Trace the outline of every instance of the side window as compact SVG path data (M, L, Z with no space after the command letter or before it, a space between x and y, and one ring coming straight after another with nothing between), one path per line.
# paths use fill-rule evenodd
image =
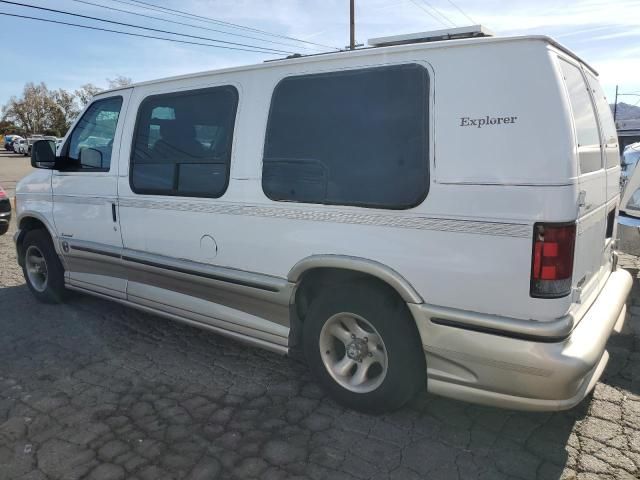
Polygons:
M602 169L602 159L600 151L600 135L592 101L583 76L579 68L561 59L561 69L567 88L576 129L580 167L580 172L583 174Z
M149 96L140 104L134 136L131 160L130 183L135 193L180 196L209 197L216 198L223 195L228 185L233 134L238 98L237 90L231 85L190 91Z
M66 164L65 169L77 171L106 171L110 169L113 144L123 99L119 96L95 101L90 105L76 125L69 139L69 144L66 155Z
M610 106L599 82L591 73L587 74L588 81L594 97L603 135L603 142L605 149L606 167L609 168L619 165L620 160L619 155L617 133Z
M264 192L271 200L398 209L410 208L421 202L427 194L429 183L428 134L428 102L429 80L427 70L416 64L403 65L291 77L282 80L274 91L267 129L264 151L262 182Z

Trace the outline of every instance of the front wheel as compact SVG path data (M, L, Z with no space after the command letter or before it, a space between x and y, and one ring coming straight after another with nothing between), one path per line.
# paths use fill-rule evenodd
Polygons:
M44 230L33 230L26 233L22 248L24 252L23 273L28 287L37 299L45 303L60 303L65 297L64 277L64 269L58 257L50 237Z
M362 284L334 288L322 293L312 302L304 325L303 338L305 355L310 368L320 382L336 401L350 408L369 413L381 413L397 409L407 402L425 385L426 373L425 359L419 334L405 304L392 292L385 288Z

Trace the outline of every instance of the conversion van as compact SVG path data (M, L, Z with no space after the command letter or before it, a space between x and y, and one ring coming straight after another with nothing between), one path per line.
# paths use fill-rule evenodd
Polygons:
M17 186L18 230L14 237L28 287L40 301L59 302L67 290L83 292L206 329L279 353L303 355L316 378L338 402L358 410L379 412L398 408L422 389L458 399L514 409L555 410L576 406L591 390L607 365L606 339L622 327L632 277L617 266L614 244L620 175L615 127L595 70L554 40L540 36L493 38L480 28L441 36L421 35L375 39L367 49L290 59L147 82L98 94L71 128L57 156L51 142L36 142L31 162L38 168Z

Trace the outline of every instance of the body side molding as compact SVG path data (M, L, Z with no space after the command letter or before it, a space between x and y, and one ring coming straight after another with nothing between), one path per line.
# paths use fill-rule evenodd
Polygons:
M383 281L396 290L407 303L418 304L423 303L423 299L405 278L396 271L389 267L381 263L364 258L342 255L325 254L327 255L312 255L300 261L293 266L287 276L288 282L297 283L302 279L304 273L312 269L321 268L332 268L356 271L374 276Z

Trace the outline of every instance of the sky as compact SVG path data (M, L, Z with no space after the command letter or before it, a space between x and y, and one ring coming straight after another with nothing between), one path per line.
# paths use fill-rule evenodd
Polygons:
M501 36L537 34L549 35L575 52L598 70L608 98L612 103L616 84L622 93L640 93L640 1L612 0L554 1L550 0L356 0L356 40L365 44L368 38L441 29L452 24L459 26L481 23ZM87 82L106 87L106 79L122 75L139 81L224 67L256 63L284 56L280 53L257 53L175 43L75 28L0 15L0 39L3 49L0 71L0 105L4 105L11 96L20 94L26 81L45 82L49 88L76 89ZM149 3L325 45L343 48L349 41L349 0L143 0ZM241 30L156 11L128 0L14 0L20 3L73 12L132 24L292 52L309 53L328 49L279 37L269 37L247 30ZM0 1L0 12L53 19L151 35L177 37L17 6ZM139 15L149 15L194 25L198 28L145 18ZM640 96L621 96L618 100L640 105ZM226 35L206 29L237 33L257 39ZM120 12L114 9L134 11L137 15ZM186 40L200 43L204 40L190 38ZM110 7L101 8L85 2Z

